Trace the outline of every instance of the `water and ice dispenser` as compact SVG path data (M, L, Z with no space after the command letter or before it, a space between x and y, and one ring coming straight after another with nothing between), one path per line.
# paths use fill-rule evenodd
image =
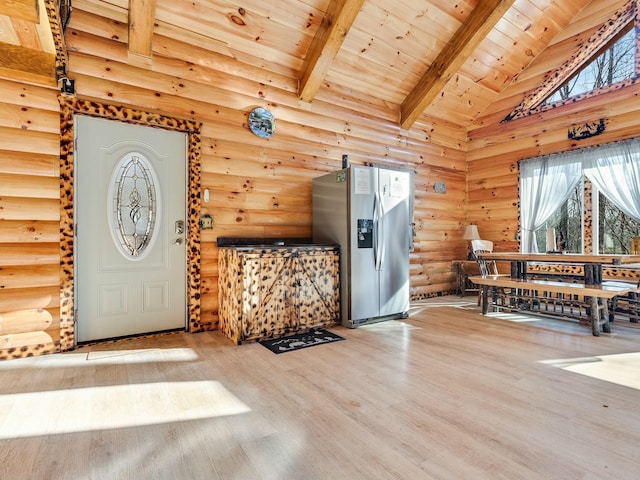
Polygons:
M358 248L373 248L373 219L357 219L357 228Z

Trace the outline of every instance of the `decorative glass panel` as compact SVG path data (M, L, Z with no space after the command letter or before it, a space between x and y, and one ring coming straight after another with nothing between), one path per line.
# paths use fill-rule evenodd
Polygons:
M144 156L138 153L129 153L120 162L114 171L110 188L111 201L112 207L111 224L113 236L119 249L126 258L139 259L153 239L158 213L158 205L155 176L150 164Z

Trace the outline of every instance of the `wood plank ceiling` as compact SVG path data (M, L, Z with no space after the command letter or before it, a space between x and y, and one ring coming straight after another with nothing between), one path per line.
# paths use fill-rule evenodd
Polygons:
M102 16L128 25L128 39L118 39L128 43L130 63L152 65L154 55L162 55L163 38L169 37L192 45L213 56L221 55L252 67L259 67L262 77L255 79L265 84L293 85L301 103L312 103L315 97L346 92L363 103L383 104L398 115L398 123L404 128L426 128L426 115L445 119L453 124L467 127L530 63L589 0L460 0L453 2L429 0L245 0L241 3L197 0L73 0L73 8ZM42 0L38 17L34 13L33 0L0 0L0 55L2 59L1 76L11 70L27 81L50 80L53 45L47 40L42 24ZM20 18L24 10L30 18Z

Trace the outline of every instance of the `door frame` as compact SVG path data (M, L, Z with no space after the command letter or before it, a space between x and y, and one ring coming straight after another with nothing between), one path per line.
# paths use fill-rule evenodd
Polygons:
M206 330L201 320L200 303L201 278L200 274L201 256L200 247L201 239L199 222L201 207L200 182L201 170L201 123L167 116L160 114L140 111L131 108L78 99L74 97L59 96L61 124L60 149L60 351L72 350L76 345L75 324L76 319L74 302L75 284L74 260L75 248L74 225L74 119L74 115L85 115L139 125L183 132L187 132L187 229L186 233L187 255L186 282L187 331L194 333Z

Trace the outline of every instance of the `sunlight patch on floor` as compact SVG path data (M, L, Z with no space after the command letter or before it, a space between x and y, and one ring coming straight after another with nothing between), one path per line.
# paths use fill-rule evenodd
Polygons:
M620 385L636 389L640 389L640 352L629 353L567 359L560 359L543 361L541 362L567 371L584 375L601 380Z
M241 401L218 381L192 381L188 382L165 382L104 386L0 395L0 439L5 439L142 426L242 414L250 411L249 407Z
M111 364L122 363L137 363L160 362L195 361L198 357L194 350L187 348L173 348L167 349L155 348L153 349L119 350L109 351L103 351L95 350L86 354L86 360L99 362L102 364L107 363Z
M485 315L488 317L519 323L527 323L538 322L542 320L529 314L523 314L503 312L490 312Z
M473 306L479 308L477 305L477 299L474 298L472 301L459 298L443 297L441 298L437 297L433 298L419 301L415 301L411 302L411 309L418 308L441 307L453 307L455 308Z
M86 365L86 361L91 361L98 365L124 364L195 361L199 358L192 348L150 348L152 349L114 350L83 352L77 349L77 352L15 359L10 362L0 362L0 371L27 368L53 368L76 367Z
M386 320L369 324L365 324L358 327L360 329L371 331L388 331L409 330L419 328L421 328L414 325L409 324L403 321L395 320Z
M477 301L474 297L473 301L465 300L464 298L449 296L443 297L435 297L427 299L415 301L412 301L408 312L410 317L414 316L421 313L430 308L441 308L445 307L468 310L479 309L477 305Z

